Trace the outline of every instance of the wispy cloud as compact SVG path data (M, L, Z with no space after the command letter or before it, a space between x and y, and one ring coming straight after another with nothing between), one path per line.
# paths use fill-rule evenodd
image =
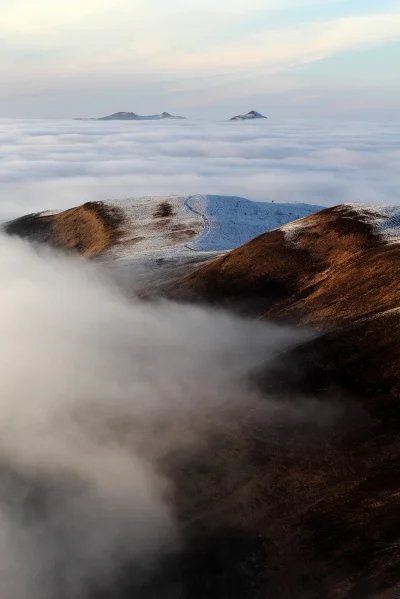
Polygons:
M400 12L345 18L326 22L322 30L320 25L308 24L300 28L288 28L277 31L267 29L260 34L248 36L239 43L235 41L227 45L222 45L209 51L186 54L177 58L171 68L177 71L208 73L211 65L214 72L234 72L247 68L253 71L260 69L269 74L295 67L311 61L323 59L335 53L365 46L371 46L400 39ZM158 63L163 67L168 57Z

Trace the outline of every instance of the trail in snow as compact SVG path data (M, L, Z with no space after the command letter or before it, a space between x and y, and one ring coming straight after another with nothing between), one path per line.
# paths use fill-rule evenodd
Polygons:
M203 237L207 236L211 228L211 225L205 213L199 211L192 207L189 203L190 199L194 196L190 196L184 200L184 206L189 209L193 213L198 215L202 218L203 228L202 232L197 236L196 241L200 241ZM185 243L184 246L188 249L192 251L199 251L195 248L191 248L189 244Z

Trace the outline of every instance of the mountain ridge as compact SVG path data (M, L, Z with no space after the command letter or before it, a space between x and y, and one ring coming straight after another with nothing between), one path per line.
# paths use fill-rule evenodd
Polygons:
M281 204L273 202L253 202L245 198L213 195L188 195L184 196L149 196L102 202L92 202L65 211L47 212L25 216L6 224L7 231L30 239L49 243L63 249L80 253L89 258L94 258L111 263L115 261L147 276L158 273L159 277L164 274L174 278L178 270L181 274L187 269L193 269L197 263L205 262L267 230L318 210L320 206L303 204Z
M95 118L76 118L73 120L85 120L106 121L113 120L128 121L160 120L168 119L177 120L186 120L186 117L179 116L175 116L167 112L164 112L160 114L150 115L140 115L136 113L132 112L117 112L103 117Z
M362 204L344 204L332 208L328 208L265 233L206 265L200 270L189 275L176 287L181 298L200 297L207 301L246 304L246 299L257 298L254 315L280 316L315 324L342 321L365 315L369 312L393 308L399 299L398 284L400 277L399 259L400 255L400 208Z

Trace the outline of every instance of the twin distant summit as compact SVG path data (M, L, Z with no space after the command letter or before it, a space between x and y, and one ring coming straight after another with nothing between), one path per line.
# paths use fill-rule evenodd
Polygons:
M179 120L185 120L186 117L170 115L172 114L165 112L158 114L145 116L132 112L118 112L110 115L98 118L77 118L73 120L107 121L116 120L123 121L162 120L166 119ZM252 110L246 114L235 116L228 120L234 121L238 121L258 119L265 119L268 118L256 111Z

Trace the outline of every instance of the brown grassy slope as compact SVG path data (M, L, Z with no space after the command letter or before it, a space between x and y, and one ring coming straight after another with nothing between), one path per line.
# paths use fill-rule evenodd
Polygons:
M298 221L302 226L295 230L293 236L280 229L265 233L182 279L174 292L180 299L200 298L212 302L243 306L254 315L291 317L292 319L324 326L328 323L340 323L397 306L400 301L400 245L382 243L374 233L371 226L361 214L346 205L327 209Z
M280 397L302 411L308 408L303 398L314 398L319 406L329 406L326 425L320 428L307 422L270 422L248 416L234 434L223 434L210 441L208 452L203 452L197 464L190 458L179 485L185 520L189 520L193 538L193 549L184 566L191 591L188 596L195 599L207 596L218 598L325 599L371 599L400 583L400 390L399 379L400 357L400 313L393 311L348 325L326 334L284 355L273 365L268 365L257 374L255 383L263 389L265 396ZM216 565L210 564L209 554Z
M8 234L17 235L31 241L46 242L56 247L71 251L75 251L87 257L93 257L97 256L116 243L121 234L120 227L123 219L120 213L116 208L112 208L101 202L89 202L81 206L52 215L31 214L5 224L5 229Z

